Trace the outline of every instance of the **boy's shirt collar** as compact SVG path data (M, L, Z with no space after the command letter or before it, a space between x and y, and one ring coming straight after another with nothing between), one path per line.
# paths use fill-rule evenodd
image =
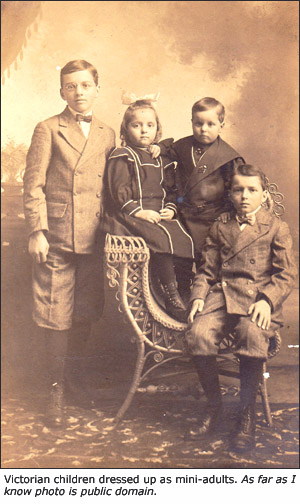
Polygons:
M262 207L260 204L254 211L247 213L243 216L240 216L237 212L236 215L236 219L238 222L240 226L240 231L244 231L243 230L247 225L247 223L240 223L238 218L248 217L255 216L256 214Z
M81 122L77 122L84 135L86 138L87 139L89 135L91 124L92 123L88 122L80 121ZM68 105L68 108L73 116L75 120L78 113L74 110ZM89 115L89 116L92 115L92 110L90 110L90 111L80 115L86 116Z
M253 211L245 214L246 217L253 215L254 215L260 210L262 206L260 205Z
M76 121L76 115L79 114L78 112L73 109L68 105L69 106L67 106L70 111L74 117ZM79 113L84 116L91 115L92 115L92 110L89 111L85 113Z

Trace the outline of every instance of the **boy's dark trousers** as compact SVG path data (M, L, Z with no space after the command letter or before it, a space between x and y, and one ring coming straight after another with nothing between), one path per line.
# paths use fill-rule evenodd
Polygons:
M235 451L245 451L250 449L254 446L255 440L255 407L257 391L262 378L263 364L265 360L249 357L239 356L240 378L240 409L236 430L232 433L231 446ZM193 359L199 379L207 399L208 403L207 410L200 423L199 432L202 436L208 434L215 430L221 410L221 393L219 384L218 371L216 357L212 356L203 356L195 355Z

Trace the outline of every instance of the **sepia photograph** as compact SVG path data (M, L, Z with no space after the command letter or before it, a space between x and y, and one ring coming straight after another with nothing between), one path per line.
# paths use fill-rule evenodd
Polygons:
M298 146L299 2L290 1L1 1L1 227L1 418L1 469L182 469L186 475L189 469L299 469L299 169ZM136 495L149 495L145 484Z

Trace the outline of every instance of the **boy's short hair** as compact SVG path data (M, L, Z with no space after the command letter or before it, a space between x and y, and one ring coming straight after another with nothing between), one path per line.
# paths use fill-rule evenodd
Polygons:
M192 108L192 118L195 112L200 112L209 110L213 108L218 108L217 112L220 123L223 123L225 118L225 108L222 103L215 99L210 97L205 97L194 103L193 107Z
M151 101L152 100L138 100L129 106L125 112L121 125L120 130L120 137L122 141L122 146L126 146L128 141L128 135L127 128L128 124L132 119L134 112L139 109L148 108L153 110L154 112L157 124L157 131L156 136L154 140L154 143L158 142L162 135L162 127L156 110Z
M233 169L230 181L230 187L231 189L233 179L235 175L250 176L256 176L260 179L263 191L268 189L268 179L264 173L258 168L252 165L248 164L243 164L238 166L237 166Z
M69 62L61 69L60 74L60 78L61 88L63 85L63 75L64 75L84 70L88 70L91 74L93 78L96 85L98 85L98 74L97 70L93 65L88 62L87 61L78 59L79 60L73 60Z

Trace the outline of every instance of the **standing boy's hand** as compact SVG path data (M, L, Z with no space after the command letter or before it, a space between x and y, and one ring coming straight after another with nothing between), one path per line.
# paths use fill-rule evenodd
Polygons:
M152 158L156 159L160 154L161 150L159 146L155 144L153 144L149 146L149 151L152 157Z
M251 321L255 323L257 320L257 326L267 330L269 329L271 321L271 308L268 302L264 300L261 300L257 302L252 304L249 308L248 313L250 316L252 313Z
M33 259L37 263L42 263L47 261L47 256L49 249L49 244L47 240L43 231L36 231L30 235L29 240L28 250Z
M221 213L217 220L223 222L221 223L226 223L230 220L230 216L231 216L230 212L225 212Z
M193 302L192 307L190 313L188 317L188 324L191 325L197 312L202 312L204 305L204 300L202 299L195 299Z

